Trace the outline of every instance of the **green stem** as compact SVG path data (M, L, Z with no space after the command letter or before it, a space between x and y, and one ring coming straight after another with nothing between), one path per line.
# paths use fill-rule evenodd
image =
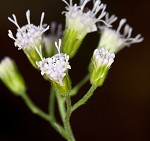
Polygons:
M74 111L82 105L86 103L84 102L87 102L90 97L92 96L97 87L93 85L92 85L88 92L76 103L74 104L72 108L72 113Z
M49 113L54 120L55 118L55 91L53 86L51 86L49 98L49 104L48 109Z
M71 107L71 102L70 95L67 95L66 98L67 111L66 114L64 124L66 130L69 134L70 135L68 139L68 141L75 141L75 138L74 138L70 123L71 111L72 105Z
M56 92L56 97L57 99L59 112L62 120L64 122L66 112L65 107L65 101L63 96L62 98L62 95L58 92Z
M68 137L68 133L66 133L66 132L60 124L55 121L52 117L44 112L33 103L31 99L30 99L26 93L25 93L21 95L22 99L24 100L26 104L33 113L39 116L50 123L55 130L61 135L63 135L61 136L67 139Z
M88 82L90 77L88 73L76 86L72 89L70 94L71 96L75 96L83 85L87 82Z

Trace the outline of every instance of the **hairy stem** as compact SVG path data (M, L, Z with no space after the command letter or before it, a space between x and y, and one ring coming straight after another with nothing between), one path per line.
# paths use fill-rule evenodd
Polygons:
M67 95L66 98L66 102L67 110L64 122L64 125L66 130L69 134L69 136L68 141L75 141L75 138L74 138L70 123L71 111L72 105L71 107L71 102L70 95Z
M45 120L49 122L56 131L61 135L63 135L61 136L67 139L68 138L68 134L61 125L54 120L51 116L44 112L32 102L32 100L28 97L29 96L25 93L21 95L22 98L26 104L32 112Z
M74 104L72 108L72 113L74 111L82 105L86 103L88 100L93 94L97 87L93 85L92 85L88 92L76 103Z
M55 91L53 86L51 86L49 98L49 104L48 109L49 113L54 120L55 118Z
M66 112L65 105L65 100L63 96L62 98L62 95L58 92L56 92L56 96L58 105L59 112L62 120L64 122Z

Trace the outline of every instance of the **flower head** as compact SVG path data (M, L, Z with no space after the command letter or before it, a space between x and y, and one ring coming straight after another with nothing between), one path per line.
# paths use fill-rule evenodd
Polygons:
M88 9L85 9L86 4L92 0L80 0L80 4L79 5L75 4L73 6L72 0L70 0L70 3L67 2L67 0L61 0L67 4L66 11L62 12L65 13L66 17L66 27L68 27L73 28L73 29L78 31L79 33L78 38L82 38L82 36L86 35L88 33L92 32L97 31L96 23L101 21L104 22L102 19L105 15L106 14L105 9L106 9L106 5L100 3L102 2L99 0L94 1L93 7L92 10ZM99 15L97 14L100 13Z
M9 57L5 57L0 63L0 78L5 85L15 94L19 95L24 93L26 89L24 81L15 64L13 60L12 61Z
M12 20L9 16L8 18L10 21L16 25L18 29L17 28L16 38L14 37L12 32L11 31L10 29L8 32L8 36L14 40L15 42L14 41L15 46L17 46L19 50L23 49L24 52L33 66L37 69L38 69L36 64L35 62L40 60L40 58L38 54L37 53L35 48L41 48L43 45L43 33L49 29L49 26L47 26L43 25L44 13L44 12L42 13L41 18L40 25L38 26L36 26L30 22L30 13L29 9L26 13L26 16L28 24L22 27L20 27L18 23L15 15L13 13L13 18Z
M131 37L132 31L133 29L127 24L125 25L123 34L121 34L121 29L125 23L126 21L126 19L122 19L120 22L118 27L117 30L111 29L113 28L107 28L109 27L105 26L100 27L100 29L102 33L101 32L101 37L98 47L103 47L107 49L111 52L117 53L119 51L124 47L127 46L129 46L134 43L138 43L143 41L143 37L141 37L141 34L139 34L135 37L133 38ZM108 17L108 16L105 18L109 20L106 20L106 22L111 23L117 20L116 19L114 16L109 18Z
M102 85L105 79L107 74L110 67L114 61L115 55L114 53L110 53L107 49L103 48L98 48L100 49L95 49L94 53L93 54L92 63L92 67L90 68L91 70L90 69L91 73L91 83L97 86L98 86Z
M74 57L80 46L83 40L87 34L92 32L97 31L97 27L96 23L99 22L107 23L101 19L105 16L106 12L105 13L106 5L102 4L100 0L93 0L93 7L94 8L90 9L85 6L92 0L80 0L80 1L79 5L75 4L72 3L72 0L69 0L70 3L67 2L67 0L61 0L67 4L66 11L62 12L65 14L66 18L66 26L64 34L63 43L63 52L68 54L70 57L70 58Z
M42 58L42 60L38 62L37 63L37 64L41 71L41 74L44 75L44 74L50 79L56 82L57 83L59 83L62 87L63 83L63 78L66 76L68 68L69 69L71 69L71 65L70 67L68 60L69 62L69 56L66 54L60 53L61 40L59 40L59 43L55 42L56 47L58 51L58 54L56 54L53 56L49 58Z
M41 18L40 24L39 26L35 26L35 25L31 23L30 18L30 13L29 9L26 13L26 16L28 24L24 26L20 27L18 23L15 15L13 13L13 19L9 17L8 18L11 22L15 24L18 29L17 28L16 38L14 37L12 32L10 31L12 30L8 30L8 36L14 40L15 42L15 46L17 46L19 50L21 49L25 49L29 47L31 47L40 43L41 45L42 39L42 34L49 29L49 26L47 26L47 27L43 25L44 14L45 16L44 12L42 13Z

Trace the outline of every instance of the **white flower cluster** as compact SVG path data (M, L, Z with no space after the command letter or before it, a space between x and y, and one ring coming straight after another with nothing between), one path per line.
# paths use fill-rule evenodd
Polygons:
M10 31L12 30L8 30L8 36L14 40L15 42L15 46L18 46L19 51L20 49L24 49L30 46L30 47L35 45L35 47L37 43L42 43L42 34L49 29L49 26L47 26L47 27L43 25L44 14L45 16L44 12L42 13L41 18L40 25L38 26L34 26L36 25L31 24L30 19L30 13L29 9L26 13L26 16L28 24L22 27L19 26L15 15L13 13L13 18L12 20L9 16L8 18L10 21L16 25L18 29L17 28L16 38L14 37L12 32Z
M101 31L102 32L100 41L99 46L99 47L103 47L107 49L111 52L117 53L120 50L124 47L126 46L130 46L131 44L136 43L142 42L144 38L139 33L136 37L132 38L131 36L132 32L133 29L127 24L125 25L123 34L121 34L121 29L124 25L126 23L126 19L122 19L120 22L118 27L117 30L110 28L106 26L99 26L99 27ZM117 20L117 16L116 18L114 15L109 18L108 17L107 13L105 17L105 22L108 22L106 23L111 24Z
M52 80L56 82L57 83L59 83L62 87L63 85L63 79L66 75L68 69L71 69L71 65L70 67L68 60L69 62L69 56L66 54L60 53L61 40L59 40L59 44L58 45L56 41L55 43L56 47L58 50L58 54L56 54L53 56L49 58L43 58L42 61L37 62L37 64L41 71L41 74L44 75L44 74Z
M98 48L100 49L95 49L93 56L94 67L97 69L102 66L107 66L109 68L114 61L115 55L114 53L109 53L109 51L107 49L103 48Z
M92 10L88 9L85 8L86 4L92 0L80 0L80 4L79 6L76 4L73 5L72 0L70 0L70 3L69 3L65 0L61 0L67 4L66 11L62 12L65 13L66 17L66 26L70 26L70 27L80 31L80 34L86 34L92 32L97 31L96 23L99 21L105 22L102 19L105 15L106 14L105 9L106 9L106 5L103 4L102 5L100 0L97 0L93 3L94 5ZM97 18L98 13L100 13L100 14Z

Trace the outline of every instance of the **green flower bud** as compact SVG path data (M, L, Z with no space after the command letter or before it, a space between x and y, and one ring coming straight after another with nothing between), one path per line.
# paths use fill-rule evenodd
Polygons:
M18 23L15 15L13 13L13 18L12 20L9 16L8 18L10 21L16 25L18 29L17 28L16 39L13 35L11 31L12 30L8 30L8 36L14 40L15 42L14 41L15 46L17 46L19 50L23 49L24 52L33 66L37 69L36 61L39 61L40 59L40 58L36 50L37 49L41 48L43 44L43 33L49 29L49 26L46 27L43 25L44 13L42 13L41 18L40 25L38 26L34 26L36 25L31 24L30 19L30 13L29 9L26 13L26 16L28 24L22 27L20 27Z
M94 52L91 65L90 66L90 78L91 84L95 85L97 87L102 85L105 80L106 77L108 72L111 65L114 61L115 54L113 53L109 53L108 50L107 50L104 48L99 48L101 49L96 49Z
M9 57L6 57L1 61L0 66L0 78L3 83L7 86L9 90L13 92L14 94L19 95L23 94L26 90L26 87L22 76L17 69L16 65L15 64Z

